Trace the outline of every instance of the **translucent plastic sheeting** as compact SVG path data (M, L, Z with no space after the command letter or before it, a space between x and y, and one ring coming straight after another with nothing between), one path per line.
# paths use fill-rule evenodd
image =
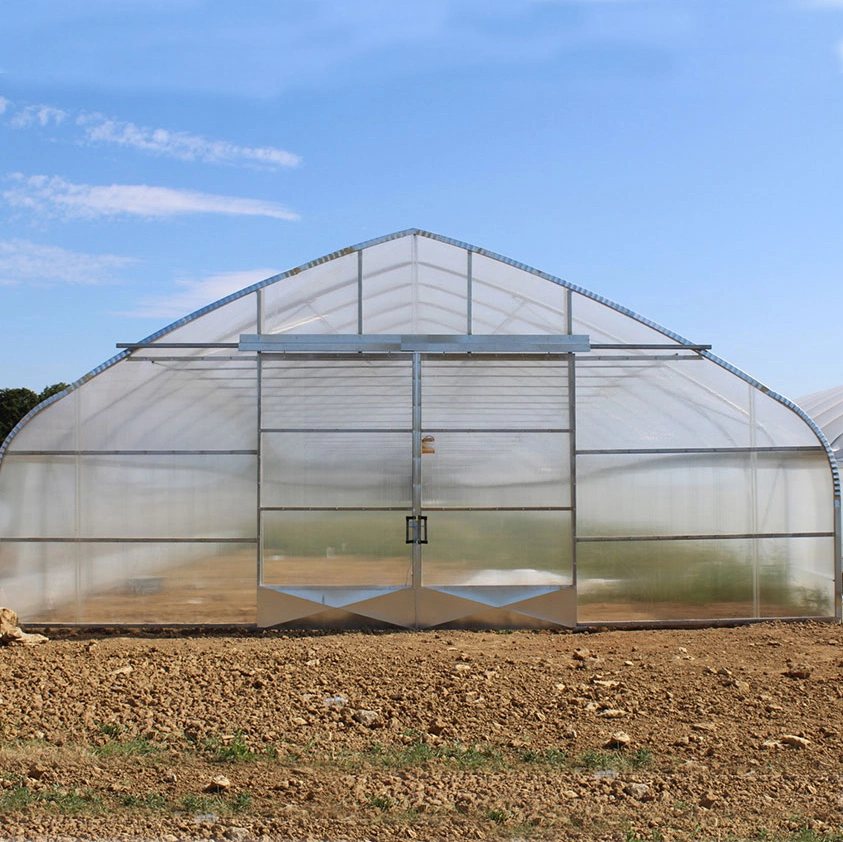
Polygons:
M586 355L576 358L578 449L618 449L640 447L685 447L817 446L819 441L808 425L794 412L709 360L618 362L590 361Z
M756 533L833 532L833 501L831 471L824 451L809 452L718 453L642 455L580 455L577 460L578 536L656 535L719 535Z
M267 429L334 429L338 428L377 429L410 429L412 422L412 397L411 362L405 359L343 360L279 360L267 360L262 367L262 428Z
M412 433L315 433L268 433L263 436L261 498L263 506L278 507L356 507L410 506L411 502Z
M662 332L645 324L634 317L593 299L578 293L572 293L572 334L589 334L592 344L676 344L676 351L681 350L681 343Z
M843 446L843 387L839 386L834 388L819 392L797 399L797 403L816 421L833 448L838 452Z
M568 366L565 360L439 359L433 357L422 362L422 421L425 429L449 428L476 429L569 429L568 388Z
M137 361L126 359L102 372L31 419L14 438L15 450L200 450L255 449L257 440L256 365L255 361Z
M23 622L64 623L130 623L151 624L174 623L254 623L256 614L256 545L197 543L0 543L0 597L5 605L14 605Z
M567 291L564 287L498 260L476 253L472 257L472 332L478 334L567 334Z
M155 342L162 343L195 343L238 342L240 333L254 333L257 329L257 300L255 292L235 299L196 318L191 320L158 338ZM146 356L169 356L173 354L173 349L157 349L153 347L139 349L135 353ZM203 356L209 354L209 349L201 348L179 349L179 353L185 356ZM232 353L221 349L216 349L210 353Z
M466 334L467 328L466 251L422 237L409 237L369 247L363 251L363 330L370 334L397 333L424 334Z
M834 581L829 559L833 553L833 538L776 538L691 541L579 543L577 551L579 622L702 620L724 618L747 619L791 616L828 617L834 614Z
M11 453L4 458L0 489L17 489L16 495L3 495L0 504L0 535L7 537L116 538L255 538L256 456L213 454L189 455L152 455L22 456Z
M342 512L288 512L272 511L263 513L263 569L262 584L287 586L300 585L349 586L399 586L411 584L411 546L405 543L405 513L372 511Z
M453 511L449 512L430 512L428 519L428 544L423 547L422 584L429 586L462 585L567 585L572 581L571 546L571 512L546 511L488 512Z
M570 440L567 434L545 433L437 433L432 441L428 442L422 456L422 506L467 507L493 506L514 507L562 507L570 505Z
M305 271L280 280L265 287L262 293L264 301L262 333L274 334L281 333L312 334L357 333L358 327L358 256L353 252L311 267Z

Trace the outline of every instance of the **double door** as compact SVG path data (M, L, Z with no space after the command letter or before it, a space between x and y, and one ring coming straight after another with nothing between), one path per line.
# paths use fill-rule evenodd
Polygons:
M464 609L469 615L550 594L573 585L572 429L569 394L570 368L568 355L357 354L265 355L261 360L261 411L259 503L260 535L259 614L264 603L262 625L297 612L307 614L307 602L412 626L429 625Z

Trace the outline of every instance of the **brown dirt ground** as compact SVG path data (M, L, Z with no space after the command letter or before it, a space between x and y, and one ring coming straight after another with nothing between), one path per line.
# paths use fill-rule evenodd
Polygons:
M715 629L566 632L533 631L321 632L271 631L197 635L184 632L55 632L45 646L0 649L0 838L12 838L300 840L578 839L589 840L827 840L843 838L843 631L837 625L779 623ZM616 731L628 735L626 747L607 747Z

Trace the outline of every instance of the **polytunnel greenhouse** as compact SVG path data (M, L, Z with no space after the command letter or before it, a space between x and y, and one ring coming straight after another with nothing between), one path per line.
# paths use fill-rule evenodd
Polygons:
M580 287L480 248L418 230L408 230L341 250L232 294L135 343L24 417L0 448L0 600L33 624L383 624L419 628L446 624L498 626L705 622L789 617L840 618L839 482L833 454L820 429L802 410L696 344Z

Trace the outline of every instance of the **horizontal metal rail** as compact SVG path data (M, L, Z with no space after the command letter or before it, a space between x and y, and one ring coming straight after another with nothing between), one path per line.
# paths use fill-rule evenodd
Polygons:
M411 504L404 506L363 507L325 506L261 506L259 511L320 512L361 512L380 511L384 512L395 511L406 512L412 509ZM573 507L565 506L534 507L528 506L521 507L509 506L480 506L476 507L468 506L455 506L451 507L437 506L427 506L422 503L421 510L427 512L485 511L495 512L520 511L573 511Z
M591 350L674 350L672 351L687 350L698 351L709 350L713 347L709 344L698 344L658 343L591 343Z
M571 429L561 428L540 428L536 427L500 428L430 428L422 426L422 433L435 433L439 434L448 433L470 434L493 433L538 433L545 434L570 433ZM412 433L412 428L292 428L261 428L260 433L362 433L366 434L387 433Z
M605 362L616 362L623 361L630 362L663 361L669 362L676 361L699 361L705 358L698 354L661 354L617 355L594 355L590 354L586 356L581 355L577 358L579 363Z
M576 455L665 455L688 454L777 453L805 452L826 454L822 446L809 446L773 446L718 448L648 448L612 449L585 449L576 451Z
M235 342L208 342L202 343L196 342L192 343L178 342L156 342L122 343L117 343L116 347L123 349L160 348L163 349L209 349L213 348L228 349L239 349L239 344Z
M496 353L500 352L519 353L548 353L567 354L573 352L587 352L590 348L588 335L542 334L484 334L480 335L456 334L326 334L322 335L304 334L241 334L239 350L262 353L317 352L323 351L346 352L363 351L417 353Z
M192 363L221 362L256 362L258 356L249 354L229 355L207 355L155 356L142 356L133 354L125 359L129 362L188 362ZM254 371L254 366L249 367L243 366L242 370ZM227 372L238 370L232 367L225 367Z
M133 538L127 537L0 537L0 543L67 543L82 544L93 543L97 544L106 543L166 543L185 544L189 543L212 544L257 544L257 538L196 538L174 537L169 538L153 537L137 537Z
M216 455L257 455L257 449L245 450L14 450L6 457L29 456L159 456L166 456L170 455L181 456Z
M835 532L796 532L792 533L739 533L705 534L622 536L577 536L576 541L580 543L642 542L667 541L760 539L797 538L816 538L833 537Z

